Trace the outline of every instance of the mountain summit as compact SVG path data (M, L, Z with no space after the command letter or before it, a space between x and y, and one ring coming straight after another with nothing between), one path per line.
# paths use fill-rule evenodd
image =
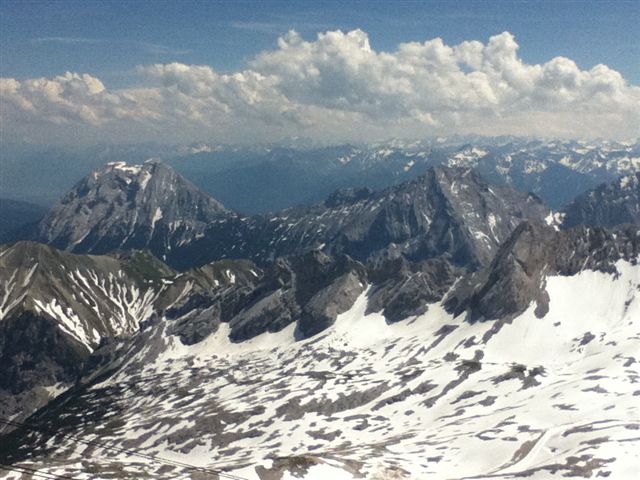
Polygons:
M274 214L232 219L212 223L203 237L185 246L180 254L190 259L191 265L202 264L224 257L248 258L260 265L265 265L284 255L300 255L314 249L321 249L333 254L346 254L360 261L375 263L402 255L415 262L444 255L456 264L475 267L489 263L499 244L525 219L543 220L549 210L537 196L517 191L509 187L490 186L476 171L464 168L434 167L418 178L374 193L367 189L345 189L335 192L325 202L307 207L290 208Z
M158 161L148 160L142 165L128 165L123 162L113 162L87 176L59 201L38 225L36 239L62 249L79 253L103 253L118 249L138 249L147 248L157 253L167 251L173 246L189 242L203 231L206 224L230 212L224 206L201 191L170 168Z
M628 435L638 422L637 320L640 316L640 229L637 225L557 227L558 220L536 195L486 183L481 175L466 167L433 167L414 179L379 191L356 187L337 191L323 203L247 217L228 210L161 164L152 161L140 166L111 163L78 184L40 224L40 236L67 249L109 255L79 255L30 241L0 246L0 459L18 471L78 475L93 472L103 478L188 478L187 467L212 476L264 480L280 478L339 478L545 478L556 473L566 476L634 478L638 444ZM588 216L602 223L631 219L615 212L636 212L636 175L601 190L608 207ZM91 443L90 456L78 443Z

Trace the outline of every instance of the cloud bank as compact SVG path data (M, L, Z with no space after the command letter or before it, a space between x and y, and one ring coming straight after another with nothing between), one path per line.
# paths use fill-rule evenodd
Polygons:
M470 41L451 46L438 39L400 44L394 52L374 51L364 31L320 33L314 41L305 40L293 30L279 39L276 49L257 54L244 70L229 74L216 72L211 66L174 63L139 66L140 87L127 89L108 89L101 80L89 74L67 73L58 77L23 80L0 78L0 118L5 141L71 143L161 141L177 143L199 141L254 143L298 135L328 142L372 140L391 137L421 137L453 133L466 134L628 138L640 135L640 87L629 84L619 73L602 64L583 71L570 58L556 57L543 64L526 64L518 55L519 45L508 31L492 37L485 43Z

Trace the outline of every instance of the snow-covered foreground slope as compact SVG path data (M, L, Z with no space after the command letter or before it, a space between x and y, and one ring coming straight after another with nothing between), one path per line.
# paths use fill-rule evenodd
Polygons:
M56 435L18 433L28 456L16 464L43 472L62 473L77 478L216 478L197 472L103 447L111 445L174 461L184 462L248 479L415 479L608 477L614 479L636 479L640 456L640 266L618 261L616 275L586 270L571 277L547 276L546 287L550 297L549 312L542 318L535 317L533 306L509 323L490 321L467 322L464 314L454 318L436 303L424 315L388 326L380 314L365 315L367 292L324 333L301 342L294 342L292 326L276 334L265 334L238 345L228 342L226 324L202 342L188 347L166 332L166 321L142 332L123 352L124 361L110 377L100 377L86 389L70 393L29 420L40 425L56 425ZM5 472L3 478L21 478Z

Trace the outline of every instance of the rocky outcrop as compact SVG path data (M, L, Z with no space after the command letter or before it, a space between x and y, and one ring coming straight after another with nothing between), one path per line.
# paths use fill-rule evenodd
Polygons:
M545 287L545 277L549 275L574 275L583 270L594 270L615 273L617 260L624 260L636 264L640 250L640 227L628 226L610 230L599 227L577 227L573 229L558 231L548 225L523 222L499 250L490 266L462 279L448 297L446 303L447 310L457 315L466 311L470 313L472 319L508 319L526 310L532 302L536 304L535 315L542 316L547 313L549 297Z
M425 313L428 308L428 304L440 301L456 279L462 275L464 270L456 267L443 258L439 258L418 262L410 262L403 257L398 257L385 261L371 270L369 276L373 286L369 296L367 312L382 312L388 322L394 322Z
M626 223L640 224L640 171L620 178L614 182L602 184L596 188L580 195L562 210L563 217L562 228L569 228L579 225L585 225L611 227Z
M368 284L365 266L345 255L330 256L320 251L312 251L304 255L278 258L269 268L254 277L249 277L223 288L201 292L191 296L167 311L167 316L173 319L169 332L178 335L185 344L196 343L217 330L221 322L229 323L230 338L237 343L267 332L276 332L296 322L296 335L300 338L307 338L325 329L333 323L338 315L349 309Z
M196 268L177 278L176 281L189 290L179 301L166 310L167 317L174 319L169 329L169 333L178 336L183 344L191 345L199 342L211 334L216 332L221 322L229 322L240 310L243 306L253 298L254 290L263 277L263 272L251 262L244 260L224 260ZM197 288L189 287L191 281L197 284Z

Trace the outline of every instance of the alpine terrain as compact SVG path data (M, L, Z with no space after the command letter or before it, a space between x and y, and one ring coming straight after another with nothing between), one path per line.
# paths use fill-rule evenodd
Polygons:
M317 203L250 215L227 208L159 161L107 164L79 182L33 227L21 230L0 249L0 464L0 478L149 479L463 479L634 478L640 459L640 217L638 208L640 177L632 171L599 186L586 182L584 192L552 210L513 174L508 182L482 169L478 147L465 147L417 175L376 189L361 185L341 187ZM577 166L568 152L562 161L545 153L544 170L568 168L580 176L591 167ZM508 145L513 165L529 165L532 156L516 156Z
M639 0L523 1L519 0L271 1L0 0L0 480L640 480L640 72L638 58Z

